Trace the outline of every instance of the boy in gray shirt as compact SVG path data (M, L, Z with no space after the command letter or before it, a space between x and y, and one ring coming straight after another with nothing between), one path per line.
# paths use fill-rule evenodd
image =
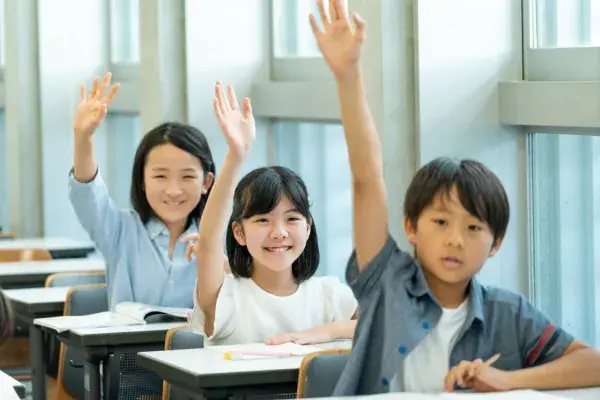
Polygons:
M347 278L359 303L359 316L352 352L335 390L335 395L367 394L394 391L425 392L472 388L478 391L498 391L524 388L537 389L567 388L600 385L600 354L574 338L549 320L522 296L505 290L481 286L474 277L488 258L493 256L500 248L509 221L509 204L503 185L487 167L476 161L441 158L428 163L417 172L407 192L405 200L405 231L415 253L414 257L399 249L389 234L380 142L366 101L360 65L361 51L365 36L365 22L353 14L354 29L341 0L329 0L329 16L325 13L323 0L319 0L323 32L318 28L311 14L311 22L319 47L335 77L353 178L355 251L348 264Z

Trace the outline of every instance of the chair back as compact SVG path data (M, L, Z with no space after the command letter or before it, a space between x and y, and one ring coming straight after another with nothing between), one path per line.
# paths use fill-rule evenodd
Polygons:
M310 354L304 357L302 361L299 373L297 396L299 398L305 398L328 397L332 396L334 390L348 359L349 350L337 350L326 350Z

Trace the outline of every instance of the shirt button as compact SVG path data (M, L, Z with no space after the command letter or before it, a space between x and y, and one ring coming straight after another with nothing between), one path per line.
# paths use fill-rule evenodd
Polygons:
M386 386L388 385L388 381L384 376L381 381L382 383L382 385Z
M405 346L400 346L398 349L398 350L401 354L405 354L407 350Z
M423 324L423 328L427 330L430 328L430 325L428 321L425 321Z

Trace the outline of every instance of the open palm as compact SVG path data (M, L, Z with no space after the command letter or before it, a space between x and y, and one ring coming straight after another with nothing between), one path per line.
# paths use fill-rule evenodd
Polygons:
M318 0L318 5L320 17L323 25L323 32L318 27L314 15L310 14L310 21L312 29L317 41L318 46L330 68L336 77L341 77L353 70L357 65L361 56L362 47L365 37L365 29L366 23L356 14L352 14L352 18L356 27L354 30L351 24L343 0L328 0L329 6L329 17L325 10L324 0Z
M111 73L106 73L101 84L99 84L99 77L95 78L89 95L86 99L85 89L84 85L80 85L80 100L75 114L73 127L75 134L80 135L92 136L95 131L106 116L108 104L113 100L119 88L119 84L114 85L107 94L105 93L111 82Z
M242 110L240 110L234 90L231 86L227 86L228 94L227 99L220 82L215 86L214 112L219 124L228 144L229 150L231 154L240 159L244 159L250 151L253 142L255 138L255 122L253 116L249 98L244 98L242 105Z

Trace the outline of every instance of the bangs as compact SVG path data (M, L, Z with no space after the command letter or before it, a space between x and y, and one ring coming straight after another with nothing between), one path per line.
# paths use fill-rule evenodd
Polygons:
M288 198L296 210L309 220L310 218L308 198L304 184L293 175L281 174L272 169L267 169L261 174L255 177L251 184L244 188L241 197L241 219L246 219L258 215L267 214L277 207L282 199Z

